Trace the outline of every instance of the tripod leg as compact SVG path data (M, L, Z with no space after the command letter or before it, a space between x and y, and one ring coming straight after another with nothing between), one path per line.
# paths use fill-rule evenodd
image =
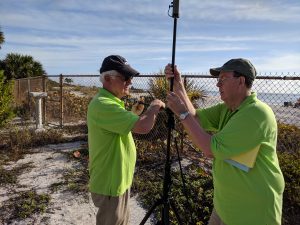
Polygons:
M179 224L180 225L182 225L183 224L180 218L179 214L175 205L173 201L170 199L170 205L174 213Z
M164 206L162 210L162 219L163 225L169 225L169 208L170 210L169 200L167 199L165 199Z
M152 213L156 207L162 204L162 199L158 199L146 214L142 221L141 221L140 225L144 225Z

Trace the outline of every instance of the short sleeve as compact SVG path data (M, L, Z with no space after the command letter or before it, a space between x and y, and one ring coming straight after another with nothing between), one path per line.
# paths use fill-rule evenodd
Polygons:
M263 138L263 134L262 129L259 122L255 118L248 114L242 113L237 112L220 131L212 136L211 144L211 148L214 156L223 159L229 158L236 155L246 152L258 146L262 142Z
M219 122L222 109L221 103L216 105L208 108L202 109L198 109L196 110L196 114L201 124L201 127L206 130L211 131L217 131L219 126Z
M89 107L89 117L92 123L95 123L96 126L105 130L109 132L117 133L123 135L129 133L139 118L138 116L130 111L127 111L123 106L112 100L108 98L97 98Z

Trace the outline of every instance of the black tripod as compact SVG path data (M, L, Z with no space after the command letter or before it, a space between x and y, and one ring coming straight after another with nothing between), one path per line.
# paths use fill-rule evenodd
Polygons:
M144 225L147 220L155 209L157 207L160 205L163 205L162 213L161 216L162 216L161 221L157 224L164 225L169 225L169 212L171 207L180 225L182 223L175 205L169 196L169 193L171 185L171 176L170 172L171 169L170 154L172 130L174 129L175 125L174 114L167 108L168 120L167 124L168 128L167 143L166 158L164 175L163 190L163 194L161 198L157 200L151 208L147 213L139 225ZM172 6L173 10L172 17L174 18L173 35L172 58L172 66L173 72L175 67L175 54L176 42L177 22L177 18L179 18L179 0L174 0L169 7L170 9ZM174 78L170 78L170 91L173 91Z

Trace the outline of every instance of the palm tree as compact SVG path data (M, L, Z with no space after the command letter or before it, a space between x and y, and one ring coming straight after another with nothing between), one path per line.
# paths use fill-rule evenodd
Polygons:
M159 139L164 141L167 137L168 128L167 125L168 116L166 111L160 111L157 117L157 121L154 126L152 130L147 134L134 134L135 138L141 140L155 141ZM144 101L149 104L154 98L156 98L161 100L166 103L166 96L169 89L168 83L164 76L156 76L156 77L149 79L148 83L149 87L149 92L148 92L151 96L145 96ZM204 101L206 97L205 91L200 87L191 79L184 79L184 85L187 93L193 105L197 108L198 106L197 102L200 100ZM163 75L162 70L156 75ZM177 128L182 130L182 127Z
M167 92L169 89L168 83L164 77L159 76L152 78L148 80L149 89L150 93L156 98L160 99L165 102L166 100L166 96ZM207 96L204 89L196 84L194 80L186 78L184 78L184 86L188 95L189 98L195 107L197 107L197 101L199 100L204 101ZM156 75L163 75L163 74L162 70Z
M1 46L5 41L4 33L0 30L0 48L1 50ZM1 30L1 26L0 28Z
M22 78L39 76L46 75L46 73L41 63L37 61L34 60L32 56L26 55L17 54L13 53L8 53L10 54L7 54L6 58L0 62L0 69L3 69L5 77L9 80L12 79L17 79Z

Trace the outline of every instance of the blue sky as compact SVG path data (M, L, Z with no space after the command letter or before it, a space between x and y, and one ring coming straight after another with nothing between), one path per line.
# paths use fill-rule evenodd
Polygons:
M0 59L4 59L7 53L15 53L31 55L42 64L48 75L65 74L97 74L103 58L111 54L119 54L125 57L131 65L142 73L156 73L171 61L172 50L173 18L169 17L167 13L171 1L166 0L44 0L0 0L0 25L5 37L5 41L0 52ZM243 57L251 60L260 73L288 72L300 74L300 0L294 0L180 0L180 16L178 20L176 54L176 62L183 73L206 73L212 67L220 66L231 58Z

